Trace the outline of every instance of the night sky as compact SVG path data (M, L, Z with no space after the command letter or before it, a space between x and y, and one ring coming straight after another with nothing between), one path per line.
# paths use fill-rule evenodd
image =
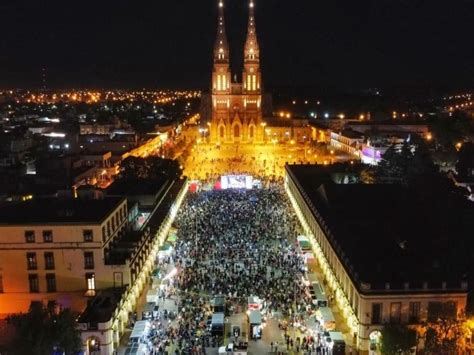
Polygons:
M357 90L372 87L406 87L415 86L461 88L474 86L474 45L473 38L474 0L257 0L257 27L261 44L264 81L268 86L295 86L330 87L345 90ZM0 6L0 87L41 87L41 69L46 67L48 87L144 87L207 88L209 84L216 27L216 0L104 0L88 1L26 0L2 0ZM247 0L226 0L226 18L234 72L239 72L247 20Z

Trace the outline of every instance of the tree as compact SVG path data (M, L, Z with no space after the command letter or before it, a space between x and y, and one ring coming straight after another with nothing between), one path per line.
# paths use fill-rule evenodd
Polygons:
M181 171L178 161L167 159L163 159L159 157L149 157L145 158L129 157L121 163L119 178L124 179L156 179L164 176L171 177L180 177Z
M466 136L473 132L473 124L471 119L462 111L455 111L451 117L446 117L436 116L430 119L428 122L430 130L433 134L434 138L438 144L445 148L453 146L458 142L464 140Z
M51 354L54 350L62 352L66 354L75 354L81 351L82 345L79 331L76 327L76 322L74 317L70 310L62 310L58 313L54 313L40 305L32 305L28 313L16 315L12 317L12 323L15 329L15 338L12 343L15 354L21 355L26 354L36 355Z
M397 152L397 149L395 145L390 146L387 150L383 155L381 160L375 170L375 183L393 183L406 184L408 160L411 158L408 148L407 143L404 143L401 153Z
M415 330L408 328L404 326L396 325L387 325L382 329L381 345L381 349L382 353L387 355L398 354L410 354L413 347L416 346L417 339L417 335Z
M374 174L375 183L395 183L410 186L423 184L428 180L437 179L438 169L431 158L431 154L424 140L417 136L413 136L410 142L405 141L399 150L394 144L383 155L381 160L375 169Z
M456 165L456 170L460 176L464 178L473 176L474 162L474 143L470 142L464 143L459 151L457 164Z
M435 302L428 305L428 320L425 327L426 337L425 350L433 354L450 354L465 353L467 345L466 341L469 331L464 320L457 315L456 305L451 302Z

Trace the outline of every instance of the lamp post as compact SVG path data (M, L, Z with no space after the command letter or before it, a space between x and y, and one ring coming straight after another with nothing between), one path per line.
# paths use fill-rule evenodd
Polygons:
M266 133L265 128L267 125L267 123L266 122L262 122L261 125L263 129L263 135L264 143L266 143Z

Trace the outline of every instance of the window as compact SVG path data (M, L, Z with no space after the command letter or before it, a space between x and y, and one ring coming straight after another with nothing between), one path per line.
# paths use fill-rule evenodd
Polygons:
M399 302L394 302L396 303L391 303L390 308L390 323L399 324L401 319L401 303Z
M26 243L34 243L35 241L35 232L33 231L25 231L25 239Z
M93 231L91 230L83 230L83 234L84 242L93 242Z
M52 243L53 241L53 234L51 230L47 230L49 231L43 231L43 242L46 243Z
M93 252L84 252L84 268L87 269L93 269L94 267L94 263Z
M29 287L30 293L38 293L39 291L39 286L38 275L36 274L29 274L28 277L29 283Z
M45 265L45 269L49 270L53 270L55 268L54 257L54 253L52 252L45 252L44 255Z
M37 264L36 253L28 253L26 254L27 262L27 269L29 270L33 270L37 269Z
M373 303L372 306L372 311L371 324L381 324L382 322L382 303Z
M56 292L56 279L55 274L46 274L46 278L47 292Z
M419 323L420 319L420 302L410 302L409 305L409 323Z
M457 319L457 304L454 302L429 302L428 307L428 322L436 322L439 318L450 319Z
M93 273L88 273L86 274L87 290L90 291L94 291L95 289L95 274Z

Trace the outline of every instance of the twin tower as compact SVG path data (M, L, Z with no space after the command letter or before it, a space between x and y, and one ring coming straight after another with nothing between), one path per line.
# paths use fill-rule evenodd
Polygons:
M258 143L263 142L265 133L265 125L262 120L262 86L260 66L260 50L256 31L255 14L255 0L250 0L247 36L244 48L244 62L242 82L233 82L230 66L230 51L226 33L224 12L225 8L224 0L218 0L218 19L217 36L214 48L214 63L212 77L212 113L210 127L210 138L212 143Z

